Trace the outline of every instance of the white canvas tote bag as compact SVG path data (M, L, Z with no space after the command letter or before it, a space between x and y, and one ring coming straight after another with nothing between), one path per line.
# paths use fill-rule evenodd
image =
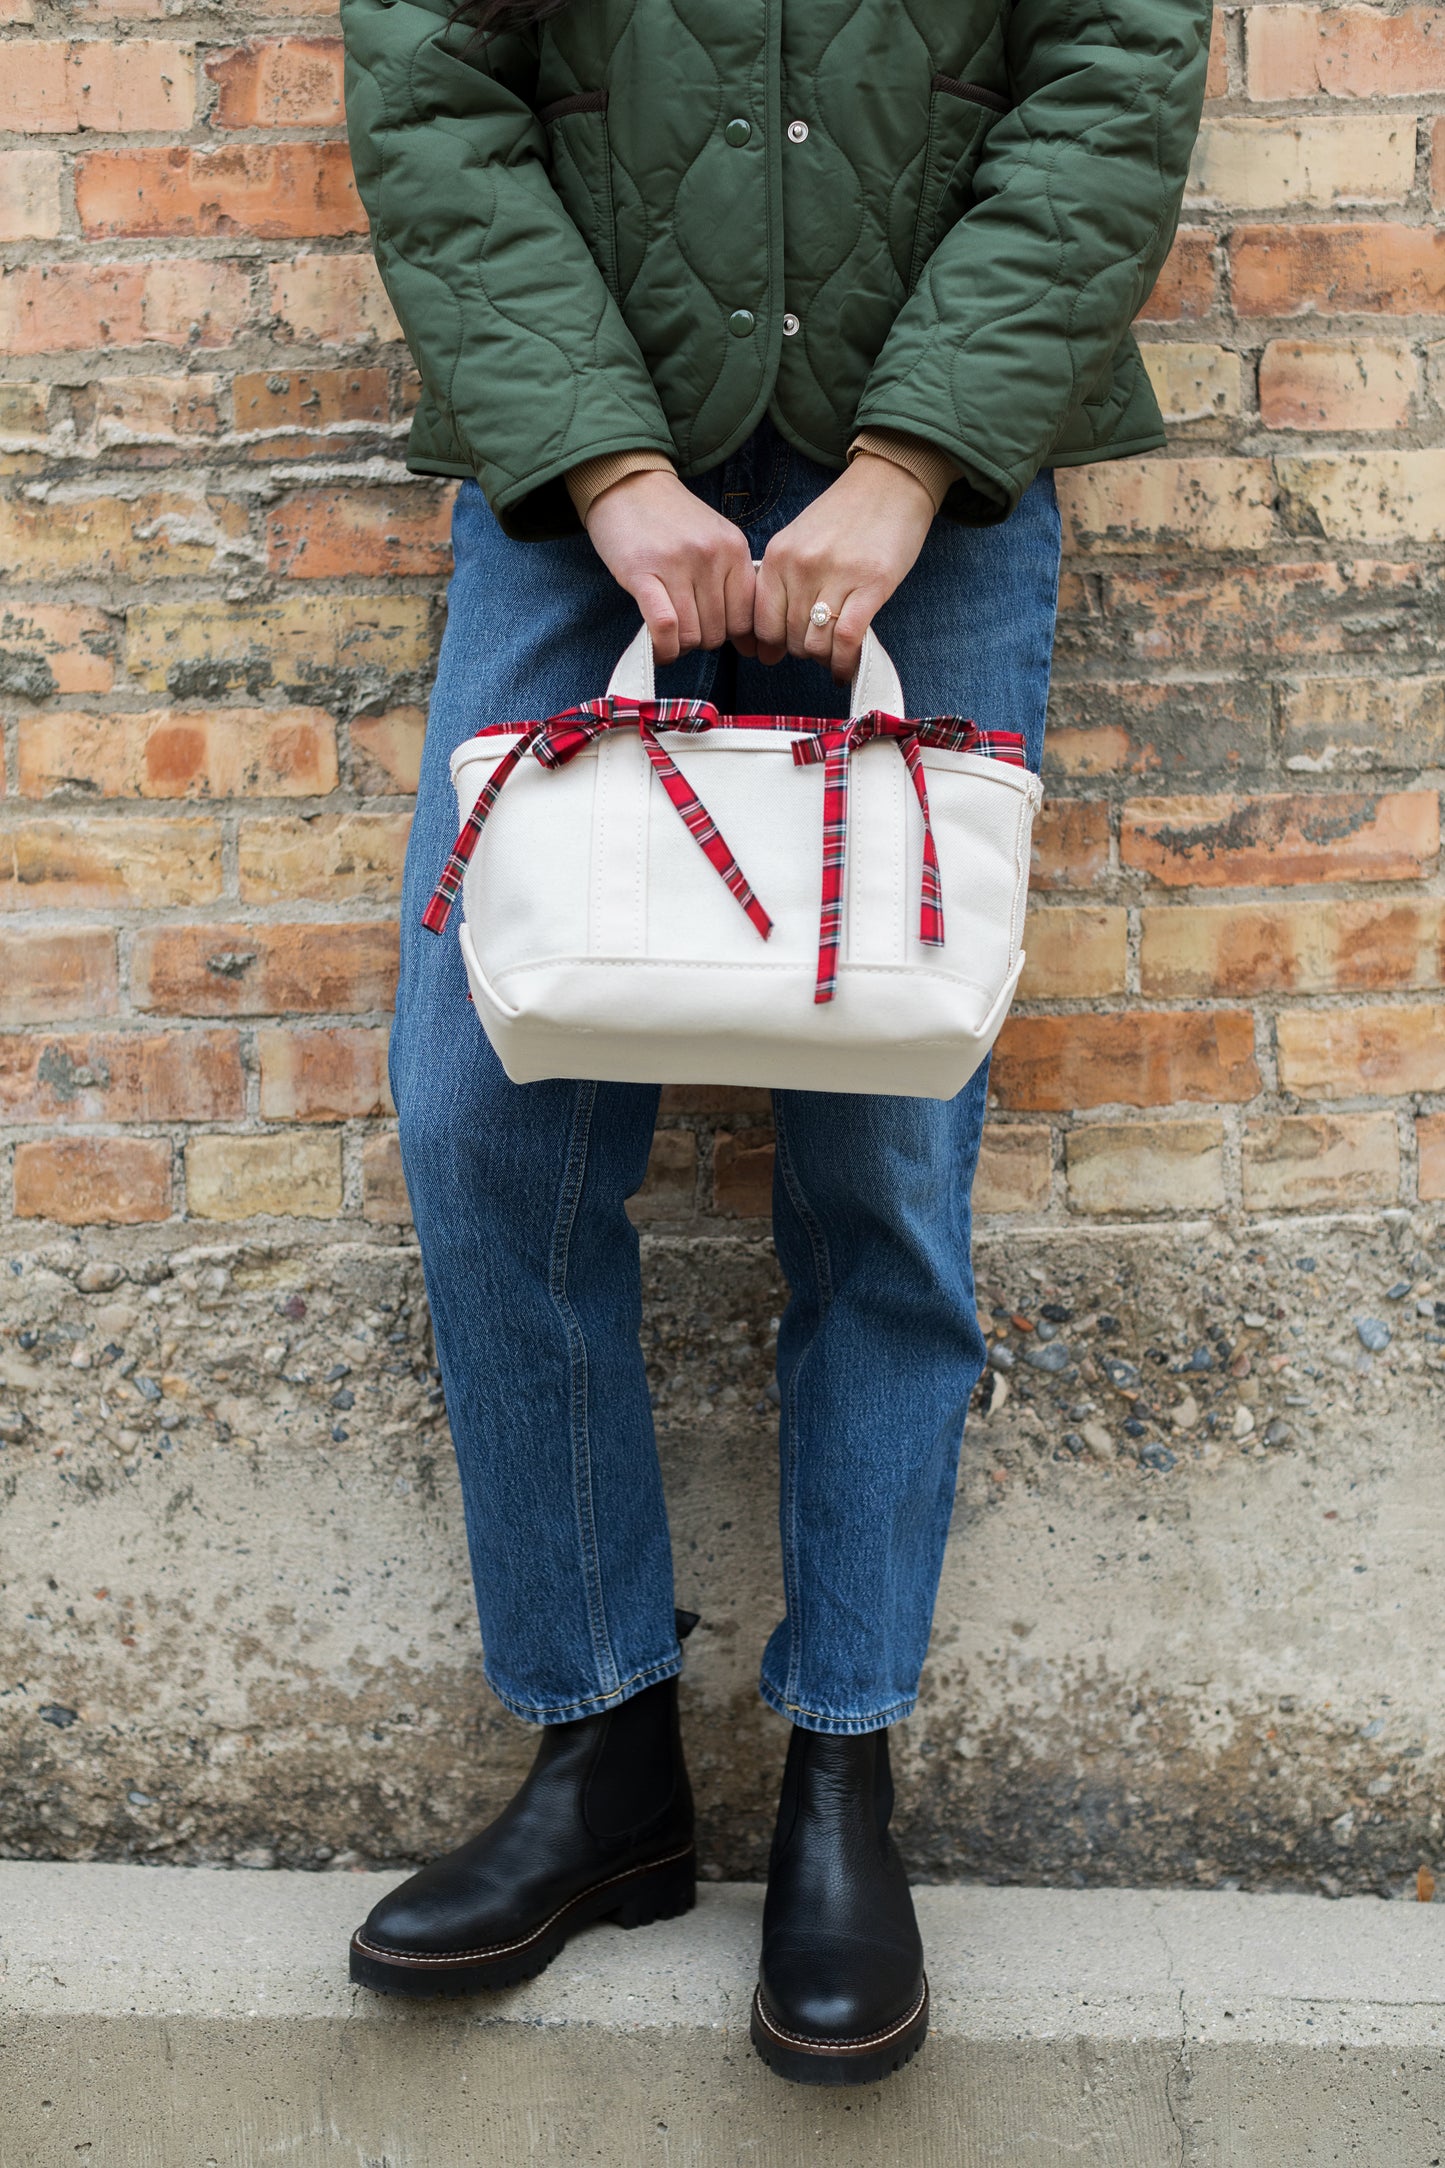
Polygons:
M658 700L646 627L623 654L604 696L542 721L490 725L460 746L450 761L463 827L423 922L440 934L460 892L462 954L478 1016L509 1077L727 1084L952 1098L991 1049L1019 980L1032 822L1042 796L1016 733L983 734L953 715L907 721L896 670L871 632L865 642L847 720L721 715L706 702Z

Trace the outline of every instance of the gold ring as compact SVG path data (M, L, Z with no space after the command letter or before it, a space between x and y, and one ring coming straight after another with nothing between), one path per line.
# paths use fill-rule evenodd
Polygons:
M812 624L820 628L826 627L831 620L834 614L829 606L819 599L812 607L809 613Z

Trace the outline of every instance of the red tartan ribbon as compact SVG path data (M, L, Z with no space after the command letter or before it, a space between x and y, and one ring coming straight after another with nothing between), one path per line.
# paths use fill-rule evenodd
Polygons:
M724 720L710 703L677 699L642 701L607 695L540 721L517 725L518 741L499 761L459 834L421 921L430 932L443 932L480 833L507 779L529 753L548 769L561 768L608 729L635 728L666 793L695 840L765 940L773 925L709 814L655 735L658 726L694 734L725 727L803 731L790 748L796 765L825 764L822 887L815 1003L831 1002L836 990L845 891L850 759L853 749L876 738L892 739L905 760L922 813L924 832L919 938L928 946L941 946L944 940L941 883L922 757L923 748L982 754L1021 768L1026 765L1024 738L1013 732L983 732L961 716L939 716L910 720L873 710L851 720L809 729L815 719L792 716L740 716ZM491 726L477 736L498 735L514 726Z
M945 715L909 721L874 709L845 723L827 726L793 743L792 756L797 765L824 763L822 898L814 1004L830 1003L836 992L844 902L848 822L850 756L855 748L878 737L897 743L907 766L924 822L919 939L926 945L940 946L945 942L941 884L922 757L922 747L987 755L1021 767L1026 764L1023 737L1011 732L982 732L963 718Z
M719 711L706 702L678 700L641 701L605 696L523 727L517 743L499 761L456 839L440 879L422 915L423 926L437 934L444 930L481 830L509 776L529 753L548 769L560 769L600 735L615 728L637 728L648 757L666 793L692 835L764 940L770 935L773 925L709 814L654 733L657 725L697 733L719 726Z

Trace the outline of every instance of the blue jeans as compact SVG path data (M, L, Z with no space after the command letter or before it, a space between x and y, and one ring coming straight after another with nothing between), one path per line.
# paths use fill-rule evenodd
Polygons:
M454 932L437 939L418 920L457 828L448 755L484 722L546 714L601 691L637 617L584 537L546 544L507 540L471 482L456 502L454 573L405 875L401 976L390 1063L403 1154L461 1479L488 1681L508 1709L531 1722L560 1722L603 1709L680 1670L669 1537L641 1353L638 1239L623 1206L644 1179L659 1096L656 1087L556 1080L516 1086L506 1078L473 1013ZM849 1734L884 1727L911 1711L930 1632L966 1411L984 1360L970 1269L970 1193L986 1105L986 1071L952 1100L777 1091L774 1238L791 1293L779 1334L781 1525L786 1608L763 1653L760 1692L774 1709L808 1729ZM1006 523L978 530L936 520L918 563L876 620L914 714L953 712L1025 733L1034 768L1041 754L1061 543L1052 475L1044 471ZM833 479L764 424L734 456L689 486L743 527L755 553ZM846 714L847 692L810 661L765 668L727 651L691 654L658 674L660 694L711 698L726 711Z

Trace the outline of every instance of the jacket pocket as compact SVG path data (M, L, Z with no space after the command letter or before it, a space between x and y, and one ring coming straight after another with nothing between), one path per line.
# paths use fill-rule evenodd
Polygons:
M611 152L607 121L607 91L597 90L566 96L540 108L537 117L546 130L551 153L553 183L562 204L592 253L615 300L619 293Z
M1008 99L988 88L939 73L932 77L929 122L908 288L913 290L933 249L972 202L972 179L988 133L996 117L1011 109Z

